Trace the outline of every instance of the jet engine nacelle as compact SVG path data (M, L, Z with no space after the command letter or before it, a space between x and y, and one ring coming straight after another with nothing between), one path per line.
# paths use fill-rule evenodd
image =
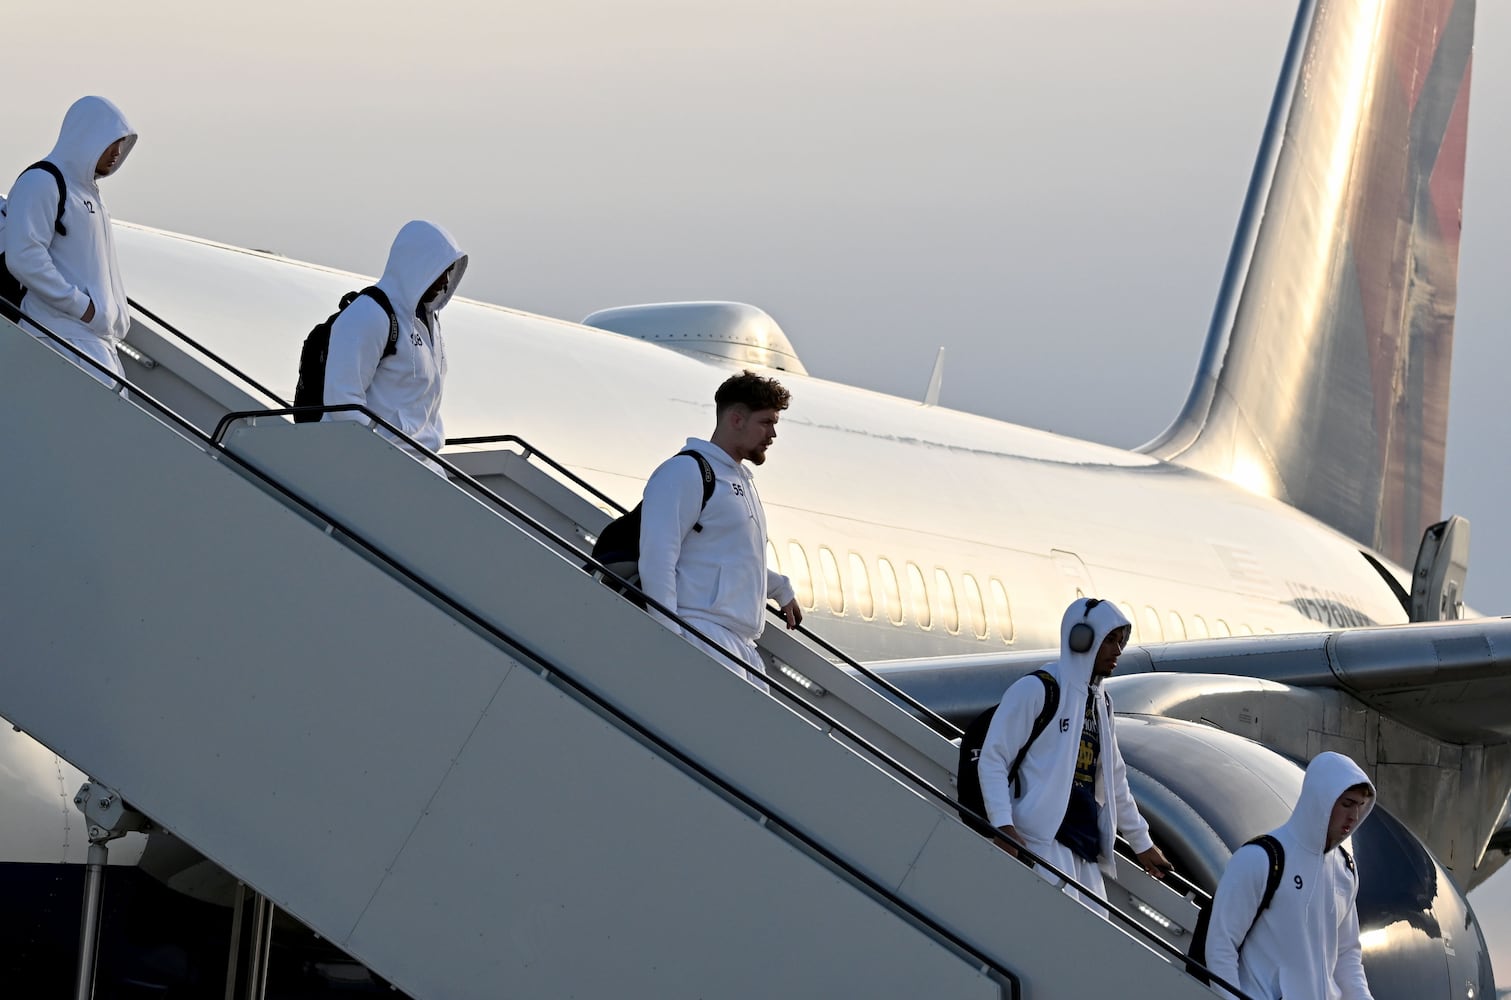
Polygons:
M1235 848L1253 837L1284 824L1300 794L1304 768L1259 744L1208 726L1148 716L1117 716L1118 743L1127 764L1130 785L1155 839L1181 872L1210 892ZM1446 871L1406 827L1378 805L1351 838L1360 878L1358 908L1365 969L1376 1000L1420 1000L1424 998L1487 998L1497 995L1486 942L1467 900Z

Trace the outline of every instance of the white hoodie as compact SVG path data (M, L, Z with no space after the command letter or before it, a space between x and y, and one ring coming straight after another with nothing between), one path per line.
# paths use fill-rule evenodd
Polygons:
M21 312L72 343L102 341L110 347L124 338L130 326L127 298L116 258L110 218L101 197L94 171L101 156L112 143L125 138L120 158L123 162L138 136L115 105L102 97L86 96L75 102L66 113L56 145L46 158L62 172L67 193L62 222L67 235L56 234L57 184L45 170L28 170L16 180L7 203L3 246L7 268L27 290ZM89 324L82 320L92 300L96 310Z
M1269 868L1268 856L1261 846L1242 846L1232 857L1215 892L1206 948L1207 968L1258 1000L1372 1000L1362 966L1356 904L1358 873L1349 871L1339 849L1324 851L1333 805L1347 789L1370 781L1354 761L1337 753L1323 752L1308 765L1298 802L1286 824L1271 832L1284 847L1284 871L1271 904L1249 931L1261 900ZM1371 794L1357 822L1362 825L1375 801ZM1221 996L1229 993L1214 986Z
M1107 634L1130 623L1112 602L1103 600L1087 613L1087 598L1072 601L1061 622L1061 658L1044 668L1059 681L1059 709L1027 753L1019 770L1022 797L1015 799L1007 777L1011 763L1031 733L1033 722L1045 704L1045 685L1032 674L1019 679L1006 690L988 730L979 759L979 778L988 816L994 827L1013 826L1027 841L1053 842L1066 812L1080 747L1085 707L1097 651ZM1109 697L1099 688L1095 703L1101 740L1095 798L1100 807L1100 868L1108 878L1115 877L1114 842L1118 828L1139 854L1154 845L1146 823L1133 800L1115 733ZM1088 652L1077 653L1070 650L1069 635L1073 626L1084 621L1092 627L1094 637Z
M750 470L720 447L702 439L689 438L685 447L707 457L715 473L715 487L706 507L699 513L703 493L701 472L695 459L675 455L655 469L644 490L640 544L641 587L647 595L686 618L710 620L752 643L761 634L765 621L764 606L768 596L784 606L795 596L789 578L766 568L766 525L764 513ZM694 524L702 524L702 531L692 531Z
M440 406L446 367L446 356L438 314L452 297L466 270L468 259L447 231L427 221L410 221L396 235L378 287L387 294L398 320L399 332L395 355L381 357L389 335L388 316L372 297L362 295L338 316L331 330L323 398L326 405L360 403L434 452L445 442ZM420 297L448 268L451 273L446 289L430 303L421 307ZM359 412L327 414L324 420L366 421Z

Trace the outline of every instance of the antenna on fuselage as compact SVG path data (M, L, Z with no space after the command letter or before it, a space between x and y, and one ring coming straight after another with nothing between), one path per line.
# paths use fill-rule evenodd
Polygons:
M945 351L944 346L940 346L922 403L925 406L933 406L937 405L940 391Z

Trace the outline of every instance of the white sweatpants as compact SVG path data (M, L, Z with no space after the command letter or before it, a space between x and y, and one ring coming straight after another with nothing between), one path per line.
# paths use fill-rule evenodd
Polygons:
M1098 899L1106 901L1106 893L1102 870L1097 863L1085 861L1057 840L1045 841L1025 839L1025 843L1032 852L1088 890ZM1107 917L1107 910L1094 901L1090 901L1072 885L1068 883L1062 889L1071 898L1082 902L1099 915ZM1036 865L1034 869L1044 880L1054 883L1060 879L1043 867Z
M765 676L764 664L754 643L734 633L722 625L705 619L688 616L686 620L695 628L713 642L750 668L753 673L748 673L740 669L726 658L709 651L704 643L692 636L684 635L691 643L707 652L727 669L743 677L759 690L769 693L769 686L760 678Z
M64 337L64 340L79 351L116 375L124 378L124 371L118 355L113 345L98 337L86 336ZM113 387L117 384L93 367L79 361L75 355L60 346L53 339L32 332L34 336L85 370L98 381Z

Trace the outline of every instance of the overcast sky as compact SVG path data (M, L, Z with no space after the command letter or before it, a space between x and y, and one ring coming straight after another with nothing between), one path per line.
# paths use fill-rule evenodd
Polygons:
M1120 446L1136 446L1161 432L1183 402L1201 346L1295 8L1282 0L1075 0L1038 4L980 0L457 0L438 9L390 0L267 0L234 7L197 0L149 0L139 4L68 3L72 30L46 4L5 11L6 34L35 41L8 49L0 74L8 98L0 177L10 177L51 148L63 110L83 92L114 98L143 136L125 169L104 188L115 217L375 274L394 231L411 217L443 222L472 255L462 294L573 320L609 305L681 299L735 299L761 305L782 324L812 374L919 398L940 345L948 349L941 404ZM1511 525L1506 524L1510 283L1507 278L1511 9L1483 2L1478 12L1445 507L1474 523L1468 600L1484 613L1511 613ZM1503 874L1474 896L1504 984L1511 981L1511 876Z

